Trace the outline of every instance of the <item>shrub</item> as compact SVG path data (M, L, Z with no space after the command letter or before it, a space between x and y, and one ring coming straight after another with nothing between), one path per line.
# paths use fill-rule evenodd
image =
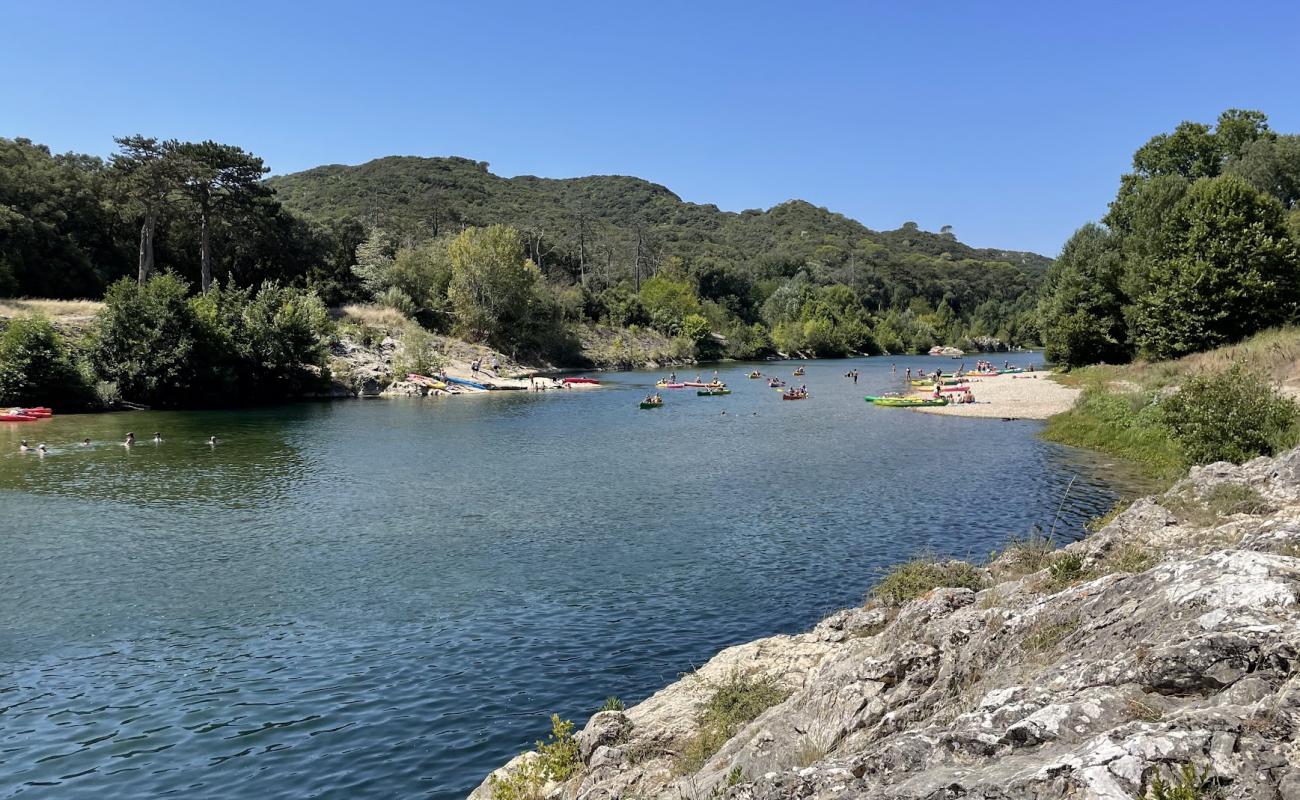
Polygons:
M738 672L729 675L716 688L698 717L699 731L683 748L678 764L679 771L685 774L697 771L746 724L756 718L765 710L784 701L790 693L771 678L752 677Z
M403 290L395 286L391 286L378 294L375 299L378 304L394 310L406 316L413 316L418 309L414 300Z
M402 339L401 350L393 368L398 380L403 380L409 372L428 376L440 372L445 362L442 352L437 348L437 340L420 326L413 323L407 327Z
M1048 567L1048 582L1050 588L1059 590L1068 586L1081 579L1085 576L1083 556L1077 553L1067 552L1061 552L1051 558Z
M510 770L502 777L495 775L489 776L489 791L493 800L539 800L541 789L548 780L564 781L575 774L580 764L577 742L572 735L574 725L571 721L561 720L558 714L551 714L551 732L547 741L537 741L536 746L537 757L525 760Z
M615 696L609 696L598 710L601 711L621 711L625 710L625 704L621 699Z
M1144 800L1200 800L1217 796L1217 792L1209 780L1210 775L1208 766L1199 771L1192 764L1184 764L1174 772L1168 781L1157 774L1152 780L1150 787L1144 795Z
M539 741L536 746L542 771L547 778L559 781L566 780L576 772L580 764L578 743L573 736L574 722L560 719L559 714L552 714L550 718L552 728L547 741L543 742Z
M40 317L14 319L0 337L0 403L19 405L57 404L82 406L89 399L90 390L74 362L71 350L66 341L48 320Z
M899 606L936 588L946 587L971 589L977 591L983 587L985 581L981 571L970 563L959 561L941 562L932 557L922 557L897 565L886 574L871 592L870 598L891 607Z
M1296 443L1296 422L1300 415L1300 407L1268 385L1259 377L1236 364L1222 373L1190 378L1178 392L1162 404L1162 415L1189 464L1204 464L1220 461L1240 463L1260 455L1271 455Z

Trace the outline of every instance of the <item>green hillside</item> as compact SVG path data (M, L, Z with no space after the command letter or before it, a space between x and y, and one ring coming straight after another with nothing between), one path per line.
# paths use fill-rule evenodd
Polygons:
M635 284L678 260L702 285L735 277L758 285L759 295L768 296L780 281L804 273L812 285L847 284L870 312L940 310L958 318L971 319L981 305L992 301L982 335L1014 335L1012 317L1037 287L1051 260L1033 253L971 248L948 233L924 232L911 223L895 231L878 232L840 214L795 199L764 211L725 212L714 206L686 202L665 187L633 177L613 175L554 180L529 176L505 178L490 173L487 163L458 158L387 157L356 166L329 165L268 180L287 209L320 223L358 220L415 241L472 226L505 223L521 231L530 257L549 278L602 288L630 279ZM744 315L745 297L733 309Z

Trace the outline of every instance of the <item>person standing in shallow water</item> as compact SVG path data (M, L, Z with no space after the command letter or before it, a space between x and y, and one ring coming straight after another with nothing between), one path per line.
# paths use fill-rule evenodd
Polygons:
M123 447L131 447L134 443L135 437L133 432L128 432L125 440L123 443Z

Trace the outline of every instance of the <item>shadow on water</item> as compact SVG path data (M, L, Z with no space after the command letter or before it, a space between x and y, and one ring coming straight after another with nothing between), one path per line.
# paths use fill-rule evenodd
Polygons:
M736 393L714 399L668 391L663 409L637 409L656 374L611 374L601 390L299 405L250 411L56 417L37 432L53 449L44 459L16 453L16 439L34 428L0 428L0 583L0 796L338 795L461 797L490 769L543 735L551 710L581 722L611 693L636 702L730 643L806 628L834 608L858 602L882 567L924 550L980 558L1036 525L1069 539L1135 484L1097 457L1037 440L1038 424L941 417L867 406L861 396L898 387L904 366L953 365L946 360L910 357L865 359L806 364L810 400L792 403L744 374L754 365L718 367ZM129 428L142 440L129 452L116 444ZM789 379L794 363L756 364ZM857 385L842 376L853 365L862 371ZM74 444L87 435L97 444L87 452Z

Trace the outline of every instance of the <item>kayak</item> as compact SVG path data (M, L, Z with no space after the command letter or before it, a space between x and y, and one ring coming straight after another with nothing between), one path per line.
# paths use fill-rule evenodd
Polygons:
M806 371L802 368L797 368L793 373L794 376L804 376Z
M429 377L413 373L407 375L407 380L428 388L440 389L445 389L447 384L441 381L430 378Z
M488 390L489 387L481 383L463 379L446 376L446 382L449 383L466 386L482 390Z
M672 383L661 381L655 384L656 388L678 389L685 388L686 384L682 383Z
M727 395L731 394L731 390L723 388L716 388L718 389L702 390L697 391L697 396L706 396Z
M807 399L808 395L800 393L784 393L783 396L783 400L798 400Z
M963 385L944 386L939 389L940 392L964 392L971 391L971 387L967 384L961 384Z
M639 404L641 409L649 409L661 407L664 404L661 402L647 402L643 401Z
M761 377L761 373L756 371L755 371L748 374L748 378L752 379L756 379Z
M35 421L41 418L33 415L17 414L0 414L0 421L11 422L20 422Z
M946 398L933 399L929 398L913 398L878 396L867 396L863 399L878 406L897 407L928 406L944 406L949 403Z
M581 377L569 377L563 379L562 383L575 384L584 384L599 385L600 381L596 379Z
M725 383L714 383L692 382L689 381L682 384L686 387L703 388L707 388L714 387L712 388L725 387Z
M961 379L945 379L940 381L940 385L947 386L954 386L965 382L965 378ZM932 386L936 383L932 380L910 380L911 385L921 387Z

